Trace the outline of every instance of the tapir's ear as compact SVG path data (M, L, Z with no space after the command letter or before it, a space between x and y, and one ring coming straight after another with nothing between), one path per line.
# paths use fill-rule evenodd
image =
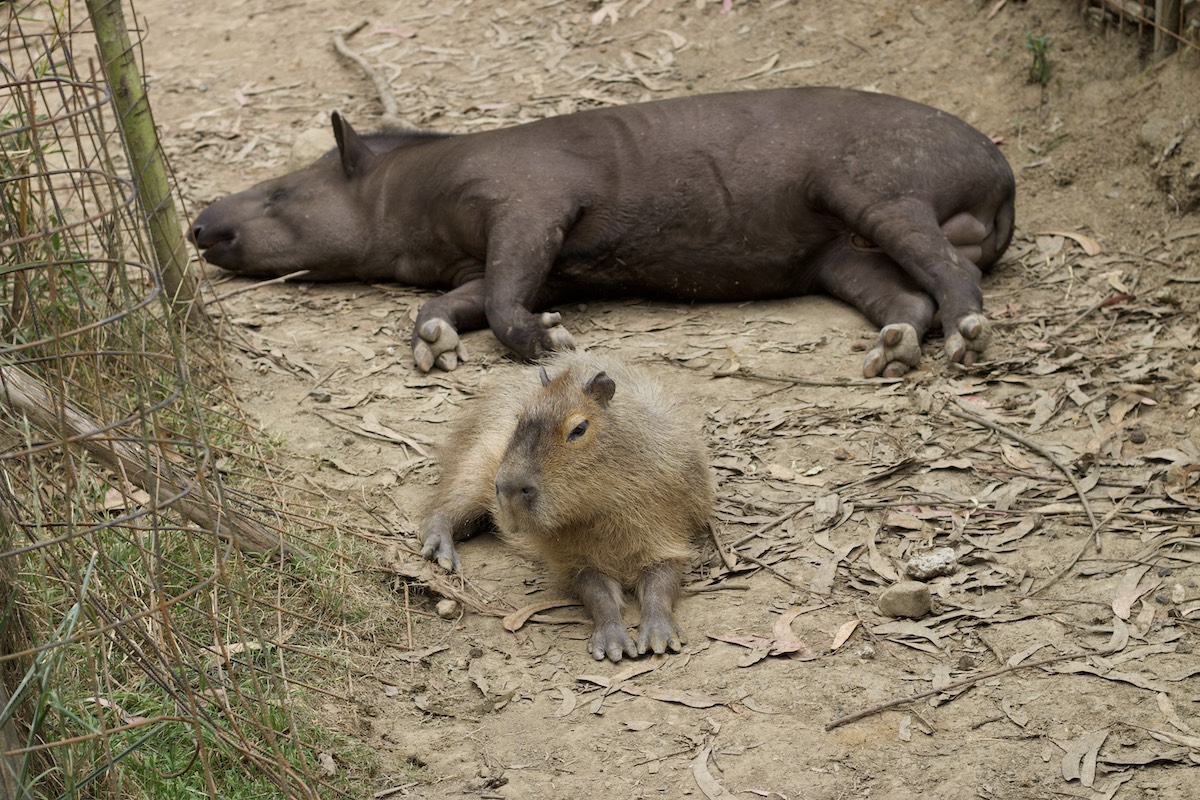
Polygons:
M594 398L602 407L607 406L608 402L612 399L615 393L615 382L608 376L606 372L598 372L584 387L584 392Z
M378 158L351 126L338 112L334 111L331 116L334 133L345 174L350 178L362 176L371 170Z

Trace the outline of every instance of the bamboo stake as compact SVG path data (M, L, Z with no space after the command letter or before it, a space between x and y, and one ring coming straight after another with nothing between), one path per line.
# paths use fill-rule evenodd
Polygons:
M149 103L138 68L119 0L86 0L101 56L104 73L111 88L116 115L131 168L134 184L170 306L183 314L182 320L194 322L200 320L195 279L188 270L188 251L181 231L180 218L172 197L166 161L158 139Z

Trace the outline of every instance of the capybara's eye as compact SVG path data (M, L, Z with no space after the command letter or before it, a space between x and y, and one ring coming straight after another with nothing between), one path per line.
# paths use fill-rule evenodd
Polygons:
M567 440L568 442L576 440L582 437L588 428L588 422L584 420L574 427L568 435Z

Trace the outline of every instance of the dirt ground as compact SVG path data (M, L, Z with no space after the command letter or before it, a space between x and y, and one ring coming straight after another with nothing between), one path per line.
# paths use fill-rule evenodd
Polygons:
M689 575L677 616L691 637L682 654L609 665L589 658L580 608L554 609L509 632L499 617L470 610L449 621L432 614L435 595L378 568L363 579L396 591L394 644L370 634L353 642L355 704L323 706L329 724L378 752L374 769L336 752L329 767L354 777L364 797L611 798L1193 798L1200 795L1200 426L1200 353L1200 146L1197 57L1149 65L1134 34L1099 27L1072 2L839 2L721 0L366 0L353 4L228 0L210 5L139 0L154 110L191 212L332 145L327 113L338 108L363 131L380 124L381 99L364 72L333 52L334 32L368 22L348 43L385 76L404 119L438 131L467 132L601 105L709 91L825 83L894 93L951 111L999 140L1018 177L1017 238L983 288L996 335L986 364L950 369L935 338L920 370L899 381L861 381L859 363L874 334L857 312L824 297L700 307L629 299L561 308L578 343L646 366L702 415L718 479L718 535L732 556L724 566L710 543ZM484 379L521 371L486 330L466 336L472 360L452 373L418 374L406 346L412 317L429 294L400 286L258 284L212 272L214 294L227 295L221 319L242 401L287 447L293 481L325 492L332 519L373 533L381 542L414 545L418 508L438 474L425 452ZM462 546L465 584L433 578L501 614L558 596L541 571L486 536ZM949 547L958 568L928 580L935 610L917 621L883 617L875 602L914 556ZM1029 84L1028 35L1049 37L1049 85ZM841 715L922 692L929 695L827 730ZM425 569L410 555L398 568Z

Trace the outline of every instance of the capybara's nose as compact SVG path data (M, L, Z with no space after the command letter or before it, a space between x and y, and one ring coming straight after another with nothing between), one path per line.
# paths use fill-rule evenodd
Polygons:
M537 489L533 482L519 477L512 477L504 475L498 475L495 484L497 496L501 501L516 502L521 502L528 505L536 499Z

